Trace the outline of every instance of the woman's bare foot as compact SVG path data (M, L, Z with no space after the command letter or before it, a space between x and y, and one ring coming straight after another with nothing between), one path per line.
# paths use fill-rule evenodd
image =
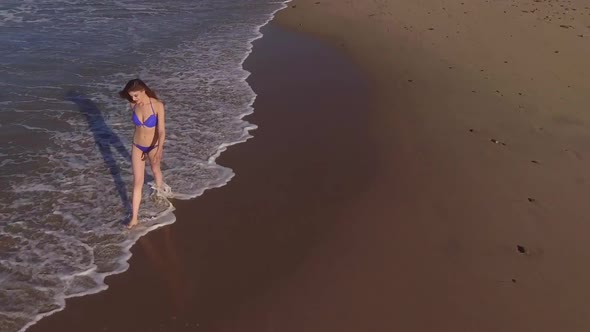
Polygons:
M127 228L130 229L134 227L134 226L138 224L138 220L136 218L134 219L133 219L128 223Z

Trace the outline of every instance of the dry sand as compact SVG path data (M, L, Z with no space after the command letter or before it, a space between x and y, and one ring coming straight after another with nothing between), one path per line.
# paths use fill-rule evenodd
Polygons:
M352 304L345 317L355 323L376 322L370 330L507 331L590 331L588 295L590 278L588 238L590 233L589 177L590 139L589 93L590 7L586 1L307 1L294 1L276 20L296 30L312 33L348 52L376 81L375 97L379 102L378 111L372 114L372 131L385 162L372 191L349 208L365 226L356 235L376 248L354 251L367 253L357 261L373 267L381 263L381 274L365 265L360 274L372 277L371 285L395 284L374 289L382 300L369 300L362 306L388 307L373 320L357 319L362 311ZM350 301L362 299L362 295L346 297ZM339 289L353 286L349 281Z
M136 247L129 272L109 279L110 291L69 302L66 310L40 323L34 331L82 330L89 331L473 331L590 331L590 253L589 186L590 134L589 97L590 9L579 1L438 1L298 0L279 14L274 22L318 38L349 55L365 74L359 75L338 56L307 40L270 29L251 57L253 89L260 94L252 121L260 126L252 141L231 148L220 161L236 170L237 176L229 185L190 202L178 202L178 223L148 235Z

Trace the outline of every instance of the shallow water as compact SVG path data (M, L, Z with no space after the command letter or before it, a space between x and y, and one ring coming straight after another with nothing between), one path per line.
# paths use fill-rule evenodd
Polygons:
M39 318L62 308L66 297L85 295L105 289L104 276L126 270L130 246L144 233L174 221L173 208L166 199L153 194L149 184L144 187L140 226L128 233L122 224L128 217L131 177L130 155L133 126L128 105L116 94L129 79L140 77L154 89L167 106L167 137L163 163L164 178L176 198L194 198L208 188L224 185L233 175L230 169L215 164L215 159L225 146L246 140L254 126L240 119L251 112L255 95L245 81L248 75L241 64L250 51L252 40L260 37L259 30L284 5L283 1L251 0L165 1L104 1L100 4L87 0L54 1L38 0L9 0L0 4L0 116L0 250L0 331L19 331ZM148 170L147 182L152 181Z

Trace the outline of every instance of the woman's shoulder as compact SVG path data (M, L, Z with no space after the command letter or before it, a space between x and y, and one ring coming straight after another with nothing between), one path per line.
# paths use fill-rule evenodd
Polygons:
M161 100L153 98L151 98L152 103L155 109L156 108L158 110L163 110L164 108L164 104Z

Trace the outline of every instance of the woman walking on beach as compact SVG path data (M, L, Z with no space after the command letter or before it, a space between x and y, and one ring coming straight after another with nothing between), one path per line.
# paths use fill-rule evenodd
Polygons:
M162 157L164 141L165 141L165 110L163 104L156 95L144 82L139 79L133 79L126 84L123 90L119 92L120 97L126 99L131 103L132 117L135 127L131 157L132 161L133 181L132 208L132 216L127 228L131 228L138 223L138 214L142 193L145 170L145 162L146 156L149 160L155 180L157 190L162 189L163 182L160 164Z

